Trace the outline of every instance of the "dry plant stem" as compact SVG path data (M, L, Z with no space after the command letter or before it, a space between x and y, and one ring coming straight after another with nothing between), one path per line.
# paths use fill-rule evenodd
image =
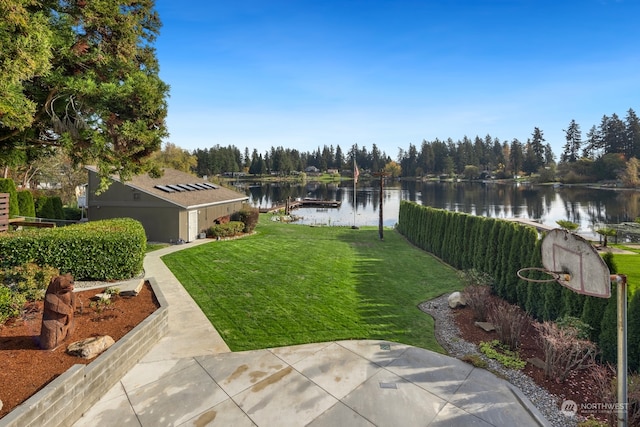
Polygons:
M545 356L545 374L549 379L554 377L560 382L564 382L571 371L591 367L595 362L595 357L597 353L597 348L595 344L587 340L579 339L577 329L571 327L561 328L552 322L545 321L534 326L540 331L542 344Z
M486 285L468 285L463 291L463 296L467 304L473 311L475 320L482 322L487 321L489 297L492 289Z
M528 322L529 316L517 306L508 303L502 300L497 300L493 303L489 305L488 318L494 326L500 341L506 345L512 350L517 350L520 343L520 336L523 328Z

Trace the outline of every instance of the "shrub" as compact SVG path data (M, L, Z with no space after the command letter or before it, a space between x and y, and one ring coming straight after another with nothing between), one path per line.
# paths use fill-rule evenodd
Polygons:
M36 217L40 218L51 219L55 219L56 215L55 208L53 200L49 197L45 196L38 196L35 201L35 207Z
M616 370L610 365L602 365L596 364L588 371L595 385L595 390L598 401L613 409L618 402L617 397L617 385ZM640 375L636 374L632 374L627 376L627 398L628 404L627 408L628 426L634 426L640 425ZM617 425L618 417L617 411L611 410L606 412L608 424L612 426Z
M579 332L576 328L570 326L560 327L555 323L546 321L535 325L540 334L541 343L545 356L545 364L544 373L547 378L554 378L559 382L563 382L572 371L586 368L594 365L597 348L595 344L590 341L578 338Z
M63 210L64 214L64 218L65 220L74 221L78 221L80 220L82 216L82 212L80 208L72 207L64 207Z
M477 321L483 322L487 321L489 299L491 292L490 286L486 285L469 285L462 292L463 297L466 302L468 307L470 307L474 314L474 319Z
M631 371L638 372L640 369L640 291L636 291L631 298L628 308L628 366Z
M510 304L503 300L496 300L489 305L488 319L495 327L499 340L511 349L514 350L518 348L520 343L520 338L522 330L529 320L529 315L516 305Z
M11 217L20 215L19 204L15 183L12 179L8 178L0 178L0 193L9 193L9 216Z
M111 280L126 279L133 277L142 271L146 245L146 235L141 223L129 218L114 219L97 221L57 228L25 230L9 233L0 233L0 268L8 268L33 262L40 266L49 265L55 267L62 273L71 273L75 279Z
M224 224L217 224L210 227L207 231L207 236L215 238L222 238L231 237L242 233L245 227L245 223L238 221L231 221Z
M61 198L58 196L52 196L54 197L50 197L53 207L54 215L53 219L64 219L65 217L63 208L63 204Z
M59 271L53 267L47 266L41 267L34 263L27 263L27 264L10 268L2 271L3 281L4 285L14 292L22 294L27 301L34 301L43 299L47 288L52 278L59 275Z
M588 340L589 339L592 328L590 325L584 322L579 318L572 316L566 315L556 321L557 326L561 328L571 328L575 329L577 338L584 340Z
M7 319L19 316L26 301L24 295L13 291L7 287L0 284L0 325L4 324Z
M35 205L32 193L29 190L17 191L19 210L19 215L26 217L35 217Z
M255 208L246 207L232 215L232 220L242 222L244 226L243 232L248 233L252 232L255 228L259 220L259 209Z
M518 354L500 343L497 339L489 342L481 342L479 345L480 351L488 357L497 361L504 366L508 368L520 370L526 366L526 362L521 359Z

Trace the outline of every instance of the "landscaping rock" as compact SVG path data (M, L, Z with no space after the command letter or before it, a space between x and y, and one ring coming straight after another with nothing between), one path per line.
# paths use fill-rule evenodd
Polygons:
M103 336L93 337L70 344L67 349L67 353L79 357L86 359L91 359L97 356L115 343L112 337L107 335Z
M488 332L494 331L495 329L494 325L492 323L488 322L482 322L476 321L474 324L484 330Z
M464 298L460 292L453 292L447 299L449 307L453 309L454 308L456 308L466 306L466 302Z
M534 366L538 368L543 369L545 368L545 362L539 358L535 357L533 358L528 358L526 361Z

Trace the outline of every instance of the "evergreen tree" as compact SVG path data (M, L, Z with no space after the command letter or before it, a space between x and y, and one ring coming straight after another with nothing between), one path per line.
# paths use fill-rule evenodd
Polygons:
M9 217L18 216L20 213L18 197L16 188L15 183L12 179L8 178L0 178L0 193L9 193Z
M514 139L510 145L509 156L509 162L510 166L509 169L512 175L516 175L519 173L523 166L524 155L523 154L522 145L518 139Z
M636 372L640 372L640 292L636 291L631 298L628 307L628 337L627 341L628 349L627 347L628 355L628 366L631 371Z
M563 306L562 301L562 286L557 283L553 282L545 285L544 298L544 305L542 311L542 316L543 320L555 321L562 313Z
M35 205L32 193L28 190L17 191L19 210L19 215L22 216L31 218L35 217Z
M630 108L627 112L625 119L626 135L627 144L625 148L625 153L628 160L631 156L640 159L640 120L633 109Z
M600 155L602 151L604 146L603 139L602 135L599 129L594 125L593 125L588 132L586 136L587 136L586 144L582 154L582 158L583 157L594 160L596 158ZM605 115L603 119L607 118Z
M116 174L125 180L138 173L149 171L153 166L150 155L161 148L162 137L168 136L165 123L169 87L159 77L159 67L153 46L161 24L152 1L107 2L97 1L50 1L28 3L26 21L17 25L16 31L0 33L0 69L6 65L5 56L17 54L15 66L27 65L28 76L8 81L12 83L8 101L13 104L13 95L24 94L24 99L15 99L23 111L33 113L18 127L4 121L0 121L0 142L6 150L49 150L53 145L64 149L75 164L95 164L99 171L101 190L110 184L110 175ZM7 16L2 12L3 19L16 17L15 1ZM5 45L6 41L15 42L14 38L27 38L16 44ZM2 92L0 104L7 102Z
M545 151L544 144L545 140L542 131L536 126L532 134L531 142L531 146L535 155L536 166L535 170L545 165Z
M601 323L605 309L609 301L608 299L590 296L585 296L581 320L587 324L592 328L589 335L590 340L597 343L599 339L601 330Z
M564 146L563 151L561 155L561 162L573 162L577 161L579 157L579 153L582 145L582 137L580 128L579 124L575 120L571 120L569 127L565 130L563 130L565 133L566 144Z
M601 123L601 128L600 130L603 136L604 150L606 154L616 154L625 152L626 141L626 129L623 121L615 113L609 118L604 117Z
M614 281L611 288L612 297L605 301L607 302L604 312L601 316L600 329L600 333L598 339L598 344L600 348L603 362L608 362L612 364L616 364L617 358L617 297L616 299L617 286Z

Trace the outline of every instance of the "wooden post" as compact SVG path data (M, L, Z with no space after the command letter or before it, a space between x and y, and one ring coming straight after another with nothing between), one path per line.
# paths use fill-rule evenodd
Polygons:
M0 232L7 231L9 226L9 209L10 193L0 193Z
M379 236L380 240L383 240L383 195L384 183L384 179L388 174L385 172L379 172L374 174L374 176L378 176L380 180L380 184L379 207Z

